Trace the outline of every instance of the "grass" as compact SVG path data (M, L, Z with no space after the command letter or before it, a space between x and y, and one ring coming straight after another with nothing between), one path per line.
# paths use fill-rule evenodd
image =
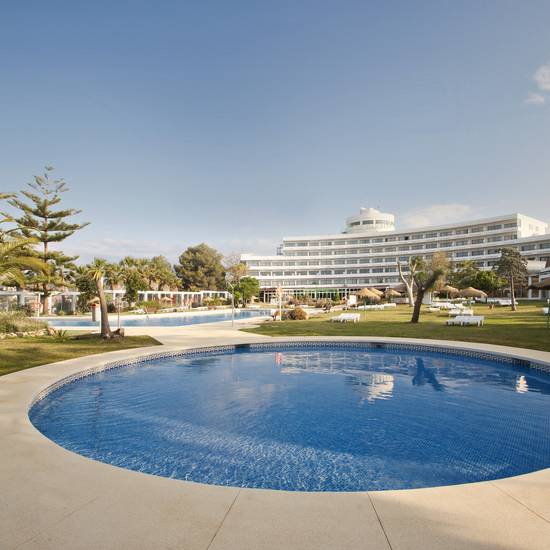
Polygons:
M446 326L447 314L422 312L419 324L410 324L410 320L412 309L407 306L399 306L394 310L361 312L361 321L357 323L333 323L328 320L340 313L323 314L304 321L265 322L256 328L244 329L244 331L269 336L380 336L437 339L496 344L546 351L550 351L550 330L546 328L546 318L541 312L542 303L532 304L519 304L517 312L512 312L509 307L491 309L484 305L474 306L474 314L485 315L485 327L476 327Z
M95 354L126 349L130 349L147 346L160 345L158 341L148 336L127 336L122 340L114 340L104 341L100 337L96 337L78 340L71 336L66 341L59 341L52 337L31 337L0 340L0 376L28 368L63 360Z

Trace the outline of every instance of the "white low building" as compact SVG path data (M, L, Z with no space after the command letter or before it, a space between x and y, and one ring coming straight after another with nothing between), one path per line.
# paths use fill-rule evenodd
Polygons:
M434 252L444 252L454 264L473 259L480 269L491 269L500 256L500 249L504 247L516 247L533 267L533 262L548 262L550 258L550 236L548 223L518 213L446 225L400 230L395 230L395 216L370 208L361 208L359 214L348 218L343 232L338 234L298 236L285 237L276 254L271 256L248 254L243 254L241 258L248 266L250 276L258 278L264 299L270 299L280 285L288 296L307 293L316 297L340 295L345 296L364 287L388 288L400 284L397 268L397 262L405 263L413 256L420 256L429 261ZM530 293L529 297L540 298L539 293Z

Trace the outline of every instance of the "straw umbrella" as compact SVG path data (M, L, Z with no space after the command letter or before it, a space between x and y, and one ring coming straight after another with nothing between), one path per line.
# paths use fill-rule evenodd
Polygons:
M454 287L453 287L449 285L445 285L444 287L440 289L439 293L445 292L447 295L447 299L448 299L450 295L456 295L460 293L460 291Z
M361 298L367 298L373 300L380 300L380 297L370 289L368 288L362 288L356 295Z
M371 288L369 288L369 290L380 298L381 298L384 296L384 292L381 291L373 287Z
M475 298L486 298L487 294L484 292L480 290L476 289L472 287L467 287L459 292L460 297Z
M401 293L391 288L387 288L385 292L385 296L390 302L392 297L401 297Z

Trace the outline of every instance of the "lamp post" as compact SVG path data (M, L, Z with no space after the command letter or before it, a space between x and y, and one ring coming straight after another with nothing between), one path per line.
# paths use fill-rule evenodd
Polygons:
M231 281L231 276L228 272L226 275L226 285L230 288L231 292L232 315L232 317L231 321L232 323L232 328L234 327L235 313L234 289L234 285Z
M550 298L548 298L547 301L547 321L546 325L548 330L550 327Z

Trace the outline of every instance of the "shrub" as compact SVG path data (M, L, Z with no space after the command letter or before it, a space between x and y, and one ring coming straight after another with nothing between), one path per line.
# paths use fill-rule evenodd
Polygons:
M283 319L290 320L307 320L309 316L308 316L307 312L303 310L304 309L298 307L298 308L293 309L285 313L283 313Z
M0 333L7 333L26 332L42 330L47 328L47 323L28 317L22 312L9 312L5 313L0 313Z
M149 300L147 301L141 301L136 304L137 307L145 309L149 313L155 313L159 310L168 307L167 304L154 300Z

